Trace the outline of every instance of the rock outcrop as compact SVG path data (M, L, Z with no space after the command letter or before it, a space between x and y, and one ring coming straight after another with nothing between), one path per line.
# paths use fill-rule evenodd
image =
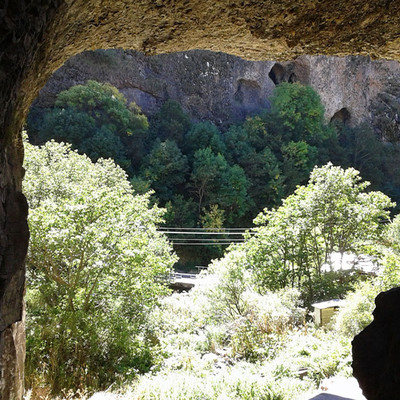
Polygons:
M298 82L311 85L320 95L326 110L326 118L341 121L348 124L357 124L364 121L374 122L376 118L376 107L389 95L400 108L400 87L394 88L392 82L400 81L400 63L393 61L373 61L367 57L357 56L339 57L317 56L302 56L294 60L282 63L271 61L248 61L238 57L225 54L199 50L153 56L147 56L142 53L130 50L101 50L82 53L70 59L58 70L52 76L41 91L35 104L39 107L47 107L53 105L56 96L59 92L77 84L82 84L91 79L103 82L108 82L115 86L127 97L128 101L135 101L147 116L157 111L165 99L177 100L194 119L211 121L219 125L234 123L243 120L246 115L259 112L269 106L268 98L276 85L282 82ZM395 121L396 127L399 121Z
M363 391L364 396L369 400L393 400L399 398L400 376L400 338L399 334L400 330L400 288L395 288L386 292L380 293L375 300L376 308L373 313L374 317L373 322L358 335L353 339L353 371Z
M271 95L275 86L268 75L274 63L269 61L265 62L253 62L223 53L218 53L207 51L190 51L178 53L147 56L140 52L116 50L102 50L85 52L70 59L58 70L53 75L41 91L36 104L45 107L53 104L58 93L74 85L84 83L90 79L110 83L121 91L129 101L135 101L147 115L154 114L167 99L177 100L194 119L212 121L218 124L229 123L242 120L246 114L259 111L268 106L267 96Z

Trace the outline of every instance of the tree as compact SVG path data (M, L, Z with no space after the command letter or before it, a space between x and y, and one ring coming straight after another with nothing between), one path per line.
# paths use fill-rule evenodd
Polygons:
M239 165L234 165L227 168L221 179L221 185L219 190L215 197L215 201L226 211L227 217L227 221L232 224L245 214L249 208L249 200L247 192L249 185L249 183L243 170Z
M198 200L198 209L200 213L203 206L207 205L207 199L213 196L220 186L222 177L229 167L224 157L220 154L214 154L210 148L196 150L194 156L193 167L191 177L191 186Z
M163 141L168 139L173 140L181 147L183 143L184 137L191 125L190 119L188 115L184 113L181 106L178 102L171 100L167 100L161 107L159 111L150 119L151 133L154 139L158 138Z
M166 226L171 227L181 227L192 228L196 226L198 213L198 208L196 202L191 198L186 198L182 195L178 194L172 197L172 199L165 204L166 211L165 218L165 222Z
M94 162L99 158L112 158L125 169L129 168L132 158L141 154L136 149L142 146L143 137L148 127L147 119L134 102L128 105L124 96L114 87L109 84L99 83L95 81L89 81L84 85L76 85L58 94L54 108L47 110L44 115L41 123L36 123L32 130L28 122L28 133L36 143L42 143L51 139L70 143L81 153L86 153Z
M178 186L184 183L188 169L187 157L183 154L179 148L173 140L168 139L164 142L156 140L151 151L144 160L142 170L142 175L151 182L151 186L155 191L159 199L163 202L170 200L178 191Z
M158 297L168 291L162 279L170 270L176 259L165 237L157 232L157 226L162 220L163 211L155 206L149 208L149 194L135 196L124 171L110 160L99 159L95 164L89 158L72 151L70 145L58 144L52 141L39 148L26 143L24 190L31 208L29 222L31 235L29 252L27 258L28 279L27 306L28 311L27 364L30 375L41 376L57 394L63 388L77 389L82 385L93 388L107 386L123 374L136 370L147 370L151 365L151 347L146 335L146 323L149 310L156 304Z
M291 141L286 145L282 146L283 165L282 166L284 179L285 193L287 195L293 193L297 185L305 182L312 169L317 163L317 157L318 151L316 147L310 145L304 141Z
M252 148L254 148L256 152L261 151L267 146L275 151L279 151L281 144L281 132L279 132L273 124L267 124L272 118L271 112L264 112L259 115L251 117L247 117L243 124L243 128L245 131L248 138L248 141Z
M212 204L218 204L221 208L227 212L227 219L230 223L237 217L241 216L248 210L247 197L248 182L243 169L236 165L230 167L222 154L214 154L210 148L196 150L194 157L190 186L198 199L198 209L200 214L203 207L206 207Z
M248 181L248 201L247 206L252 220L257 212L267 206L271 207L278 204L282 196L282 182L283 178L281 170L281 166L276 156L268 146L253 146L249 131L241 126L232 126L224 135L224 139L227 149L226 156L231 166L236 164L242 168ZM247 127L249 119L245 124Z
M376 188L382 187L382 183L384 180L384 168L385 144L380 141L371 126L366 123L361 124L353 127L343 126L338 126L339 143L342 145L342 153L346 159L344 163L357 169L367 179L373 182L373 187Z
M366 244L376 241L381 237L383 228L381 223L389 218L389 208L394 205L387 196L379 192L365 192L369 182L362 182L358 172L354 168L342 169L329 163L323 167L314 169L307 186L298 187L294 194L285 199L282 206L274 210L265 210L254 220L259 227L255 236L249 240L246 246L261 287L274 290L288 286L298 286L304 290L307 304L316 299L315 286L321 275L323 265L330 262L332 252L361 252Z
M204 209L203 214L200 218L201 223L202 227L206 228L210 228L211 230L220 229L222 232L224 225L224 210L219 209L218 204L214 204L210 206L208 210Z
M326 127L324 124L324 108L318 94L309 86L305 86L298 83L282 83L275 88L271 101L272 106L271 113L276 119L275 123L280 125L284 131L285 141L299 141L303 140L311 144L315 144L327 135Z
M225 145L221 137L221 134L218 129L215 125L209 122L201 122L193 125L188 132L185 137L185 150L188 155L193 156L196 150L201 149L210 148L214 154L225 154Z

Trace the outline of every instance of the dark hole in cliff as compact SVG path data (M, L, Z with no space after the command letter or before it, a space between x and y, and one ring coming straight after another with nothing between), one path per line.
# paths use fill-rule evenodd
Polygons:
M342 108L333 115L330 121L330 122L335 123L333 122L338 122L344 125L348 125L349 124L351 119L351 115L347 108Z
M297 77L295 73L292 73L289 77L288 82L290 83L294 83L298 81Z
M276 86L284 81L285 72L284 68L281 64L277 63L270 69L269 76L270 78L274 83Z

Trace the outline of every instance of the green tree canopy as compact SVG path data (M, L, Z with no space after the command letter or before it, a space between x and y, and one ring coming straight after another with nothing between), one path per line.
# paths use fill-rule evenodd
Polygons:
M206 148L197 150L194 155L193 167L191 176L190 187L194 193L198 200L198 210L200 215L203 207L208 207L212 204L218 204L221 208L227 212L227 221L231 222L236 217L242 216L247 210L248 204L246 204L247 196L248 181L242 168L236 165L230 167L222 154L214 154L210 148Z
M394 205L387 196L379 192L365 192L369 182L362 182L358 172L352 168L344 170L329 163L321 168L315 168L311 174L308 185L299 187L294 194L285 199L282 206L277 209L265 210L256 218L255 223L261 225L256 230L256 235L246 243L253 267L261 286L270 289L276 289L291 285L306 288L308 301L315 300L315 285L320 276L324 263L329 265L331 252L361 252L365 245L381 237L383 227L381 223L389 218L389 208Z
M215 125L209 122L201 122L192 125L185 137L185 149L188 155L193 156L196 150L201 149L209 148L216 154L220 153L223 154L225 153L225 145L221 137L221 134L218 129Z
M120 165L126 169L129 167L132 154L136 154L134 146L141 146L142 137L148 128L147 118L143 115L135 102L128 105L124 96L114 87L109 84L89 81L84 85L76 85L58 94L54 108L45 111L41 125L36 124L36 142L42 143L51 139L70 143L81 153L86 153L94 162L99 158L112 158ZM28 122L28 135L32 133Z
M287 140L299 141L303 140L314 143L326 135L324 120L324 108L317 92L309 86L305 86L298 83L282 83L275 88L271 101L272 107L271 113L277 118L277 122L281 125L285 133Z
M157 197L163 202L171 200L174 195L178 193L178 184L179 185L185 182L188 166L187 157L183 154L177 145L174 140L167 139L164 143L159 140L156 140L151 151L144 160L141 175L150 181L151 186L157 194Z
M221 185L222 176L224 175L229 167L223 155L219 154L214 154L210 148L196 150L194 156L193 167L191 177L191 187L198 200L198 208L200 213L202 207L208 204L208 201Z
M249 200L248 207L253 213L252 220L257 210L261 210L267 205L271 206L276 205L280 202L283 192L282 182L283 178L281 170L281 164L269 146L252 146L251 133L242 126L232 126L224 135L224 140L227 148L226 155L231 165L237 165L242 168L247 178L249 186L248 189ZM244 125L247 126L250 122L249 118Z
M151 132L153 139L158 138L163 141L167 139L173 140L180 146L182 146L185 134L190 128L191 124L189 116L183 111L181 106L178 102L171 100L167 100L163 104L158 112L151 117Z
M51 141L39 148L26 143L24 191L30 206L29 224L31 235L29 252L27 258L28 280L27 304L28 310L28 368L36 375L42 374L57 393L62 387L77 389L82 384L89 387L105 387L117 379L118 374L150 367L151 359L143 356L146 346L146 324L148 312L155 304L159 295L165 294L167 290L161 279L169 271L176 260L165 237L157 232L157 226L162 220L163 210L149 206L149 195L134 195L124 171L110 160L99 159L95 164L87 157L72 151L70 146Z

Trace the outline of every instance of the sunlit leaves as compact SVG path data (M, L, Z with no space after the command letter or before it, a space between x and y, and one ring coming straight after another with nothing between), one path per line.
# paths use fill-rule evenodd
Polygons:
M28 275L28 313L36 317L28 320L28 364L32 369L43 368L42 373L56 392L62 386L77 386L83 382L87 385L103 385L111 379L117 368L135 367L134 357L140 350L137 346L138 337L143 336L149 311L157 301L158 297L168 292L162 278L170 271L175 259L165 237L156 232L156 227L162 220L163 210L149 206L149 195L135 195L124 171L109 160L100 159L94 164L90 159L71 150L70 146L50 142L40 148L26 144L24 191L31 207L29 219L31 242L27 259ZM40 330L43 324L51 324L51 333ZM103 382L94 384L92 380L105 374Z
M309 300L313 300L315 280L320 278L323 264L330 263L331 252L361 252L364 245L380 239L383 227L381 223L389 218L389 208L394 205L389 198L380 192L364 192L369 183L361 181L358 171L351 168L344 170L331 164L322 167L313 169L307 186L298 187L294 194L285 199L282 206L274 210L266 210L257 217L255 221L260 227L256 229L256 235L247 242L246 247L252 260L252 267L259 280L261 286L270 289L277 289L288 285L305 287Z
M58 93L54 108L45 109L41 124L28 124L28 133L31 134L30 130L37 131L34 141L43 143L48 140L53 139L70 143L81 153L86 153L94 162L99 158L111 158L125 169L130 168L130 154L135 151L129 148L139 146L148 127L147 119L134 102L128 105L124 96L114 87L109 84L101 83L89 80L86 84L73 86L67 90Z

